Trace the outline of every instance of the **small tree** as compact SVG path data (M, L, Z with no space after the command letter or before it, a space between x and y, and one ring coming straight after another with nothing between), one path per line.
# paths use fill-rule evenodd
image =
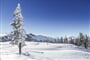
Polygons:
M79 46L84 45L84 37L83 33L79 33L78 42L78 44Z
M60 38L61 42L62 44L63 42L63 37Z
M78 46L80 45L80 41L79 38L76 38L75 41L75 45L79 45Z
M59 37L56 38L56 43L61 43L61 41Z
M68 43L68 38L66 36L64 39L64 43Z
M87 35L85 35L85 39L84 46L87 50L88 47L88 41L89 39Z
M71 36L70 39L70 44L74 44L74 40Z

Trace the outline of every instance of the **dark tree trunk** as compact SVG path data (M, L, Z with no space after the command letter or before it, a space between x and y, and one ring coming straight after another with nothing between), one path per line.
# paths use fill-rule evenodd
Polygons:
M85 47L87 50L87 43L85 41Z
M21 43L19 43L19 53L21 56Z
M86 40L84 44L84 45L87 50L88 46L88 41Z

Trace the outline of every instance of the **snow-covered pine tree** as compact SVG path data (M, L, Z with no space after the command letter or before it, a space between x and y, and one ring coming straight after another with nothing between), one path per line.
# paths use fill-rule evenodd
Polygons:
M89 43L89 38L86 34L85 36L84 46L87 50L89 44L88 41Z
M26 36L25 32L23 28L23 18L21 13L21 9L20 4L19 2L15 10L13 16L14 14L14 19L12 23L10 24L13 26L12 39L11 44L14 44L18 46L19 48L19 54L21 54L21 47L25 46L25 40Z
M68 43L68 39L65 35L64 42L64 43Z
M63 42L63 37L60 38L61 42L62 44Z
M73 37L69 37L69 43L71 44L75 44L74 41Z
M80 32L79 34L79 38L80 42L79 41L79 46L84 46L84 38L85 40L83 33Z

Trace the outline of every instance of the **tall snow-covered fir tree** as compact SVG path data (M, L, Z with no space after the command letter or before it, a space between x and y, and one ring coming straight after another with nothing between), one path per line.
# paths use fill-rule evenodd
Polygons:
M25 46L25 40L26 36L25 31L23 28L23 18L21 13L21 9L20 4L19 2L15 10L13 15L14 17L14 19L12 23L10 24L13 26L12 39L11 44L19 45L18 46L18 48L20 43L21 43L21 47Z

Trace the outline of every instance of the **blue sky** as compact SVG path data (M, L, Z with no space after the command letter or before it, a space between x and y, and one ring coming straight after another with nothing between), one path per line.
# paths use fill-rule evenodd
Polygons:
M89 3L90 3L89 0L20 0L20 2L22 10L22 14L24 18L24 27L27 33L33 33L39 35L44 35L53 37L66 36L64 35L70 36L74 36L78 35L79 32L81 32L85 34L90 34L89 29L90 31L89 25L90 21L89 20L89 6L90 8ZM0 33L10 33L12 30L12 28L10 24L11 23L13 18L14 18L13 16L13 12L15 9L17 5L18 1L19 0L0 0L0 27L1 31Z

